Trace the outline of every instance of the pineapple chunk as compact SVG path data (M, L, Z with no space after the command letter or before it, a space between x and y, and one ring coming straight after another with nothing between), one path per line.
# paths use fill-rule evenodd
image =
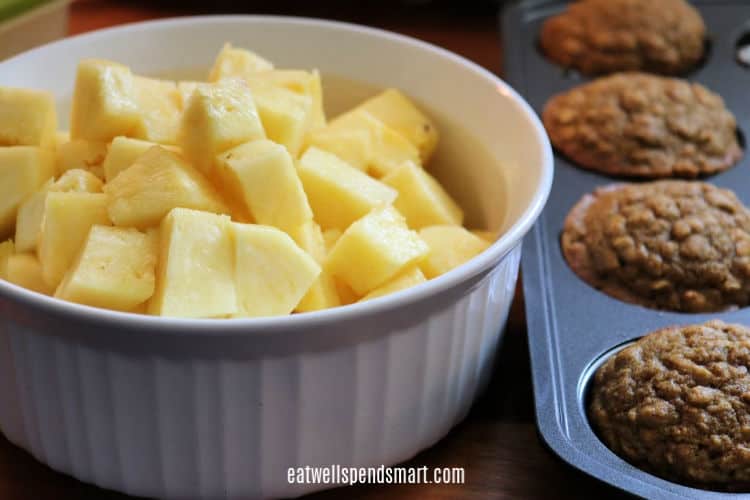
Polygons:
M311 123L312 100L307 96L297 94L284 88L267 85L252 87L253 94L260 118L268 138L285 146L291 155L297 159Z
M130 138L123 136L119 136L114 139L110 145L106 156L102 165L104 172L106 182L112 181L119 173L132 165L136 160L140 156L157 144L153 142ZM163 148L178 154L182 153L178 146L164 145Z
M137 138L158 143L169 144L176 144L182 110L182 101L175 82L135 76L133 80L135 100L139 108L141 117L138 124L135 128L132 135Z
M154 294L155 284L156 247L149 236L135 229L93 225L76 260L70 268L55 293L56 297L76 303L122 311L129 311L148 300Z
M88 171L80 169L67 170L57 181L55 181L49 188L50 191L70 191L96 193L102 193L104 184L97 176Z
M46 198L39 249L39 257L45 282L53 289L57 287L73 261L87 237L90 229L94 224L109 225L109 219L107 213L107 200L105 195L101 193L71 192L48 192Z
M309 97L312 100L311 121L310 125L312 129L317 129L326 125L326 119L323 104L323 95L321 78L319 73L316 69L310 72L302 70L273 70L255 74L245 77L253 90L255 87L256 83L265 84L269 84L287 89L298 94Z
M493 243L497 240L498 235L496 231L480 230L471 230L470 232L474 235L488 242Z
M128 67L113 62L91 59L80 61L77 72L71 114L71 139L84 139L92 141L108 142L118 135L130 135L140 123L141 117L137 102L133 75Z
M48 150L29 146L17 146L13 147L0 147L0 239L13 234L18 209L22 202L54 175L54 153Z
M362 298L359 302L367 301L412 287L427 281L424 275L418 266L413 266L400 274L385 284L373 290Z
M38 245L41 233L42 222L46 200L46 196L49 189L53 185L53 180L49 179L40 189L28 197L20 206L17 213L15 239L15 247L17 252L35 252Z
M6 273L8 281L33 291L47 295L51 295L54 289L48 285L43 278L42 273L42 269L39 261L35 255L26 253L20 253L8 256Z
M91 172L103 179L103 173L101 166L107 154L107 144L103 142L90 141L84 140L75 140L59 145L56 151L57 173L63 173L72 169L83 169Z
M434 123L413 104L409 99L396 89L388 89L367 100L357 108L368 112L413 144L419 151L423 165L430 159L437 145L439 138L438 130Z
M234 281L233 245L229 227L230 221L229 216L182 208L174 208L163 220L160 227L160 250L155 293L149 302L148 310L150 314L177 317L208 318L223 317L237 313L237 300Z
M255 73L272 70L273 64L260 56L248 50L240 48L235 48L227 42L223 47L218 55L210 72L208 78L209 82L215 82L228 77L238 77L245 78Z
M229 210L213 187L202 175L179 156L159 146L154 146L136 160L135 164L123 171L104 188L108 201L108 211L111 219L115 225L135 227L141 229L158 225L163 217L173 208L180 207L225 214Z
M319 276L296 307L297 312L307 312L334 307L341 305L334 279L327 270L322 270ZM318 264L323 265L328 252L322 231L317 223L312 221L300 226L290 233L295 242L312 257Z
M429 247L416 233L408 228L402 215L391 206L377 208L350 226L343 234L329 254L326 264L327 269L347 284L359 295L364 295L379 287L403 270L422 259L429 253Z
M391 203L397 198L397 191L370 177L331 154L311 147L301 158L298 165L298 172L313 211L315 219L324 229L333 228L346 229L351 223L360 218L378 206Z
M350 130L346 129L338 130L327 127L310 132L306 140L308 146L317 148L331 153L337 156L341 159L359 170L366 171L368 167L368 161L371 156L372 144L371 134L366 130L358 129Z
M329 124L328 129L335 131L363 131L369 134L370 140L370 149L367 161L367 172L376 177L381 177L389 173L408 160L420 165L419 150L402 136L385 125L379 120L364 110L354 110L338 117Z
M232 223L235 243L235 278L238 306L237 317L252 317L285 315L291 313L318 277L321 271L320 267L310 255L298 247L287 234L275 228L264 226Z
M198 86L188 101L182 118L178 141L185 155L197 168L210 177L213 171L213 163L216 155L242 143L266 137L251 93L246 84L240 80L227 79L208 86Z
M284 147L269 140L263 139L246 143L236 147L217 157L218 170L227 188L236 191L235 198L240 200L247 207L254 218L260 224L270 225L288 231L311 220L314 217L291 157Z
M9 257L15 253L15 246L13 240L6 240L0 244L0 279L7 279L7 266Z
M206 82L186 81L178 81L177 84L177 92L180 97L181 106L184 110L190 98L197 88L201 87L204 88L211 88L211 84Z
M323 236L326 249L326 253L330 252L330 251L341 236L342 232L340 229L334 228L323 231Z
M461 225L463 220L463 212L458 205L435 179L422 168L411 162L407 162L383 178L382 182L396 189L399 193L394 205L405 217L409 226L414 229L432 225Z
M431 279L445 273L469 260L489 247L490 243L476 236L461 226L440 225L421 228L419 234L430 247L430 252L427 258L419 264L427 279Z
M0 146L33 146L51 149L56 146L56 132L57 120L54 97L51 93L43 91L4 87L0 86Z
M55 135L55 148L56 148L63 144L70 142L70 133L67 131L57 131Z

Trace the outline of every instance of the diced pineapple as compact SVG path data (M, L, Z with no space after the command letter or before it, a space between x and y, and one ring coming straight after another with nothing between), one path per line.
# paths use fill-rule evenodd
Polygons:
M51 149L56 146L56 132L57 120L54 96L49 92L0 86L0 146L33 146Z
M63 144L70 142L70 133L67 131L57 131L55 135L55 146L56 148Z
M197 168L210 177L213 170L213 161L217 155L235 146L253 140L266 137L250 90L243 81L234 79L225 79L209 86L198 86L188 101L182 118L178 141L185 155Z
M9 257L15 253L15 246L13 240L6 240L0 244L0 279L7 279L7 266Z
M275 228L265 226L232 223L235 245L235 275L238 306L237 317L252 317L285 315L292 312L317 278L321 271L320 267L310 255L298 247L287 234Z
M14 147L0 147L0 239L9 236L13 233L18 209L21 203L54 175L54 152L37 147L25 146L16 146Z
M323 104L323 95L321 77L317 70L310 71L298 70L273 70L254 74L247 77L246 78L253 90L256 83L269 84L285 88L301 95L308 96L312 102L312 107L311 128L315 129L326 126L326 119Z
M33 291L47 295L51 295L54 289L47 284L43 278L42 272L42 268L39 261L35 255L27 253L19 253L8 256L6 273L8 281Z
M155 284L156 249L149 236L135 229L93 225L76 260L70 268L55 293L56 297L76 303L122 311L129 311L148 300L154 294Z
M418 266L412 266L383 285L373 290L362 298L360 301L367 301L412 287L427 281L424 275Z
M368 112L408 140L419 150L422 163L426 163L432 155L437 145L439 138L438 129L430 119L415 106L413 102L396 89L388 89L364 102L357 108Z
M234 282L235 278L233 252L233 243L229 228L230 220L228 216L176 207L163 220L160 227L160 250L155 293L149 302L148 310L150 314L178 317L206 318L225 317L237 313L237 299Z
M427 279L431 279L445 273L469 260L489 247L490 243L476 236L461 226L441 225L421 228L418 235L430 246L430 254L419 264Z
M109 225L109 219L107 213L107 200L105 195L101 193L73 192L48 192L46 200L38 252L45 282L53 289L57 287L70 266L85 240L91 227L96 224L103 225Z
M341 305L334 279L327 270L323 270L297 306L295 310L299 312L307 312L329 308ZM328 252L320 226L316 223L311 221L300 226L290 233L295 242L321 265L323 265Z
M463 218L463 212L459 206L436 180L421 167L411 162L407 162L383 178L382 182L396 189L399 193L394 205L405 217L409 226L413 229L418 229L431 225L461 225Z
M332 129L329 127L324 127L309 133L306 139L308 146L317 148L331 153L335 155L352 166L363 171L367 171L369 160L371 156L372 146L372 138L370 132L366 130L358 129L351 130L347 129Z
M238 77L245 78L255 73L272 70L273 64L260 56L248 50L234 47L230 44L226 43L221 50L216 59L208 77L208 81L215 82L228 77Z
M288 231L313 219L313 215L304 190L291 157L284 147L269 140L263 139L240 145L218 156L216 162L217 167L226 187L234 192L235 199L239 199L250 211L255 220L260 224L270 225Z
M370 177L331 154L315 148L309 148L299 161L298 172L314 214L314 218L324 229L333 228L345 229L352 223L378 206L391 203L396 199L397 193L394 189Z
M183 109L186 107L189 100L192 95L197 88L200 87L210 88L211 84L210 83L193 81L178 81L177 84L177 91L180 97L181 105Z
M141 118L133 133L134 137L153 142L165 144L176 144L182 110L182 100L175 83L170 81L135 76L133 80L135 92L135 99L140 111Z
M107 144L104 142L81 140L74 140L69 142L59 145L56 151L57 173L63 173L72 169L82 169L90 171L96 175L101 174L101 166L107 154Z
M367 172L376 177L382 177L408 161L420 164L419 151L409 141L364 110L354 110L332 120L328 127L331 131L352 131L359 130L369 133L371 145L367 162Z
M252 88L253 95L263 127L269 139L285 146L291 155L297 158L311 124L312 101L308 96L297 94L285 88L268 85L259 85Z
M80 61L77 72L71 114L71 139L84 139L92 141L108 142L118 135L131 135L142 119L137 102L133 75L128 67L113 62L91 59Z
M88 171L80 169L67 170L57 181L55 181L49 188L50 191L70 191L96 193L101 193L103 189L104 183L95 175Z
M480 230L471 230L470 232L476 236L488 242L493 243L497 240L498 235L496 231Z
M326 269L346 283L359 295L364 295L379 287L408 267L424 258L429 253L429 247L416 233L408 228L402 215L392 205L375 209L361 219L353 223L343 234L329 254L326 264Z
M40 189L28 197L20 206L17 213L15 239L15 246L18 252L36 252L41 233L42 222L46 200L46 196L49 189L53 185L53 180L49 179Z
M117 136L109 146L107 154L102 165L106 181L109 182L115 178L118 173L134 164L136 159L157 144L153 142L130 138L123 136ZM178 146L163 145L164 148L177 154L181 154L181 150Z
M330 251L341 236L343 232L337 228L331 228L323 231L323 236L325 244L326 249L326 253L330 252Z
M229 210L212 185L196 170L179 156L159 146L154 146L136 160L135 164L123 171L110 182L106 184L104 190L107 196L109 216L115 225L134 227L141 229L158 225L164 216L173 208L180 207L225 214Z

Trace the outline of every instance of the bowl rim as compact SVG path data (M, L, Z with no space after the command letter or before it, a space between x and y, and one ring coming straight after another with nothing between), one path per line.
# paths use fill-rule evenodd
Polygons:
M405 307L445 292L490 269L517 245L539 217L551 190L554 165L551 145L542 123L530 105L512 88L495 74L464 57L436 45L408 36L382 29L352 23L309 17L249 14L251 15L218 15L178 17L130 23L77 35L43 45L0 62L0 67L10 64L53 45L62 46L82 40L92 43L113 33L156 30L169 27L188 27L200 23L248 23L269 22L304 25L363 34L417 47L457 63L463 68L493 83L499 93L510 98L532 125L537 143L541 148L540 180L527 207L493 244L480 254L447 273L411 288L371 300L318 311L271 317L221 319L181 318L154 316L121 312L73 303L32 291L0 279L0 297L61 317L80 322L92 322L101 327L128 328L180 335L211 334L219 330L226 334L250 335L254 333L308 329L381 313Z

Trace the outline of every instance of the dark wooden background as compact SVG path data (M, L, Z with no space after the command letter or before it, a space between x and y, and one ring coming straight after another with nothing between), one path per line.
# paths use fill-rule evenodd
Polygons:
M538 439L534 422L532 392L522 298L518 292L496 368L488 390L476 403L468 418L438 444L414 458L408 465L438 467L465 467L466 483L462 485L409 485L350 487L312 495L310 499L323 500L362 498L478 499L556 499L619 498L625 496L569 467L555 457ZM79 0L72 3L69 33L75 34L119 24L163 17L216 13L260 13L289 14L337 19L384 28L419 38L444 47L468 58L498 74L502 74L502 55L497 19L498 2L483 0L456 2L407 2L297 1L287 0L234 2L225 0L193 1L139 1ZM89 486L52 471L0 437L0 499L125 499L129 497Z

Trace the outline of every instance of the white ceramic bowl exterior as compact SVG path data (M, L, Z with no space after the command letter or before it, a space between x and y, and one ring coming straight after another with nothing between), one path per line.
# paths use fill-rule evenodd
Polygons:
M287 467L310 465L376 466L404 461L439 439L463 417L486 381L514 293L522 239L545 203L552 179L551 149L539 121L519 96L493 75L446 51L400 36L350 25L303 19L247 16L182 19L133 25L66 40L30 52L0 64L0 84L50 89L64 102L71 92L77 61L85 57L104 57L131 65L137 73L158 74L181 68L207 67L224 41L252 48L283 67L311 67L375 85L398 87L470 134L492 156L491 166L462 165L436 173L469 210L471 217L505 233L491 248L467 264L421 286L366 303L310 314L251 320L183 320L133 316L64 303L0 281L0 429L10 439L53 468L104 487L138 495L173 498L253 498L297 495L325 487L287 485ZM461 137L443 133L443 148L461 148Z

